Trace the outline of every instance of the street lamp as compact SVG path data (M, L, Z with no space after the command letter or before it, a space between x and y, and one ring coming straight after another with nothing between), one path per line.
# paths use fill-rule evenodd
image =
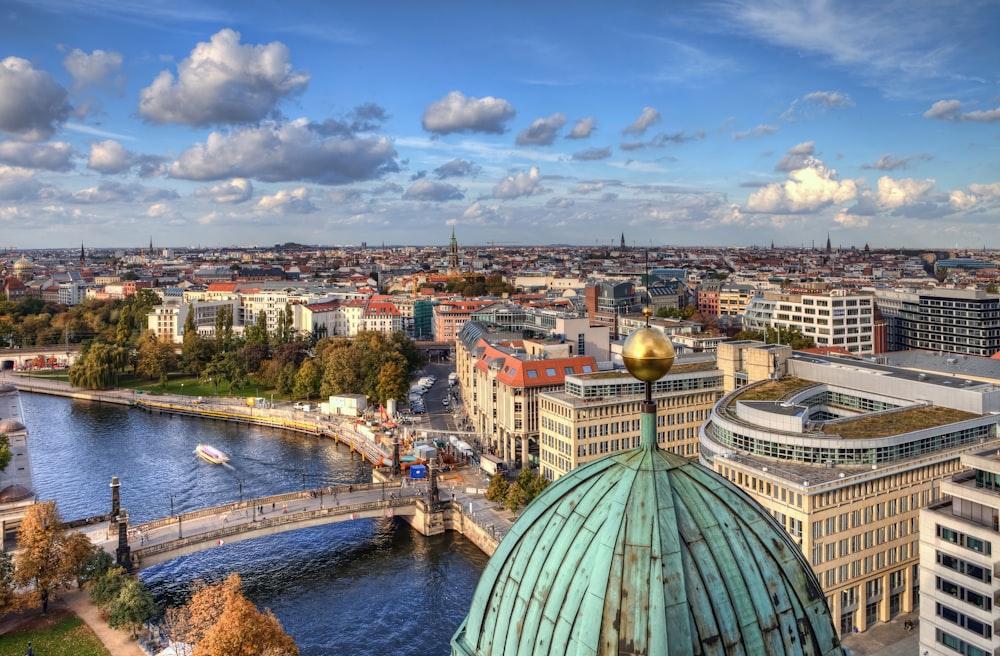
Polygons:
M170 517L174 516L174 494L169 494L170 508Z

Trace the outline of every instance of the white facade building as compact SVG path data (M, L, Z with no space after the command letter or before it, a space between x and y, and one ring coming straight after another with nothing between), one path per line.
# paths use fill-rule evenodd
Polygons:
M812 338L817 346L839 346L853 353L866 354L874 352L874 297L870 295L854 295L835 290L829 292L807 293L766 292L751 299L743 316L743 327L749 330L763 330L768 327L776 329L797 329L806 337Z
M957 653L969 656L991 656L1000 653L1000 623L995 606L1000 600L1000 588L995 551L1000 553L1000 453L994 449L987 452L962 455L961 462L967 469L940 483L945 500L921 510L920 519L920 653L929 656L950 656Z

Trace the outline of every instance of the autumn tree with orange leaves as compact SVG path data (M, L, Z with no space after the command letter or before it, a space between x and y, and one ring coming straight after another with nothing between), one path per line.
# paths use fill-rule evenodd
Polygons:
M64 528L54 500L31 505L27 510L18 530L18 551L14 559L14 582L21 591L18 601L21 608L34 608L41 606L43 613L47 612L49 602L58 596L59 592L75 586L77 577L94 548L89 539L81 533L70 533Z
M224 582L202 587L194 593L188 603L183 606L167 609L166 621L174 640L194 645L193 656L298 656L299 652L292 638L285 633L279 621L268 608L261 612L243 595L241 579L238 574L232 573Z

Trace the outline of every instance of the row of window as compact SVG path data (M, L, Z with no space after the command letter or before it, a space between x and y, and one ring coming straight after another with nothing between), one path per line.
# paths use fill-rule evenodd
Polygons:
M936 562L940 565L971 578L986 583L991 583L992 579L992 573L991 569L983 567L980 565L940 551L936 551Z
M970 589L938 576L936 579L936 588L943 593L983 610L987 611L991 610L993 605L991 597Z
M936 535L939 538L980 554L991 555L992 551L992 542L937 524L936 525Z
M935 604L936 615L947 621L966 629L970 632L985 638L992 638L992 626L975 618L959 612L951 608L940 603Z
M828 589L840 584L848 583L862 576L878 571L906 560L911 555L915 558L919 552L918 541L914 540L861 559L857 559L849 563L828 569L823 572L822 577L824 587ZM890 580L890 589L895 590L903 585L903 580L896 581Z
M973 645L957 637L939 629L935 629L935 638L937 643L943 645L964 656L992 656L992 652Z
M815 542L812 549L812 562L814 566L841 558L905 537L916 530L917 520L915 516L909 521L902 521L854 535L850 537L826 543Z
M829 516L822 520L815 521L812 525L812 537L816 539L837 534L848 530L865 526L876 520L881 520L907 513L912 504L913 509L917 509L918 494L913 493L890 499L850 511Z

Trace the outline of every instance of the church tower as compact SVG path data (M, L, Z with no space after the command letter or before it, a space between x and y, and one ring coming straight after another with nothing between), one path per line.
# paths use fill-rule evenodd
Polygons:
M82 267L86 263L84 247L83 243L81 241L81 246L79 258L79 263Z
M449 273L457 273L459 269L459 259L458 244L454 229L454 226L452 233L449 246L449 263L448 265Z
M620 242L620 247L623 251L626 247L626 244L624 234L622 231Z

